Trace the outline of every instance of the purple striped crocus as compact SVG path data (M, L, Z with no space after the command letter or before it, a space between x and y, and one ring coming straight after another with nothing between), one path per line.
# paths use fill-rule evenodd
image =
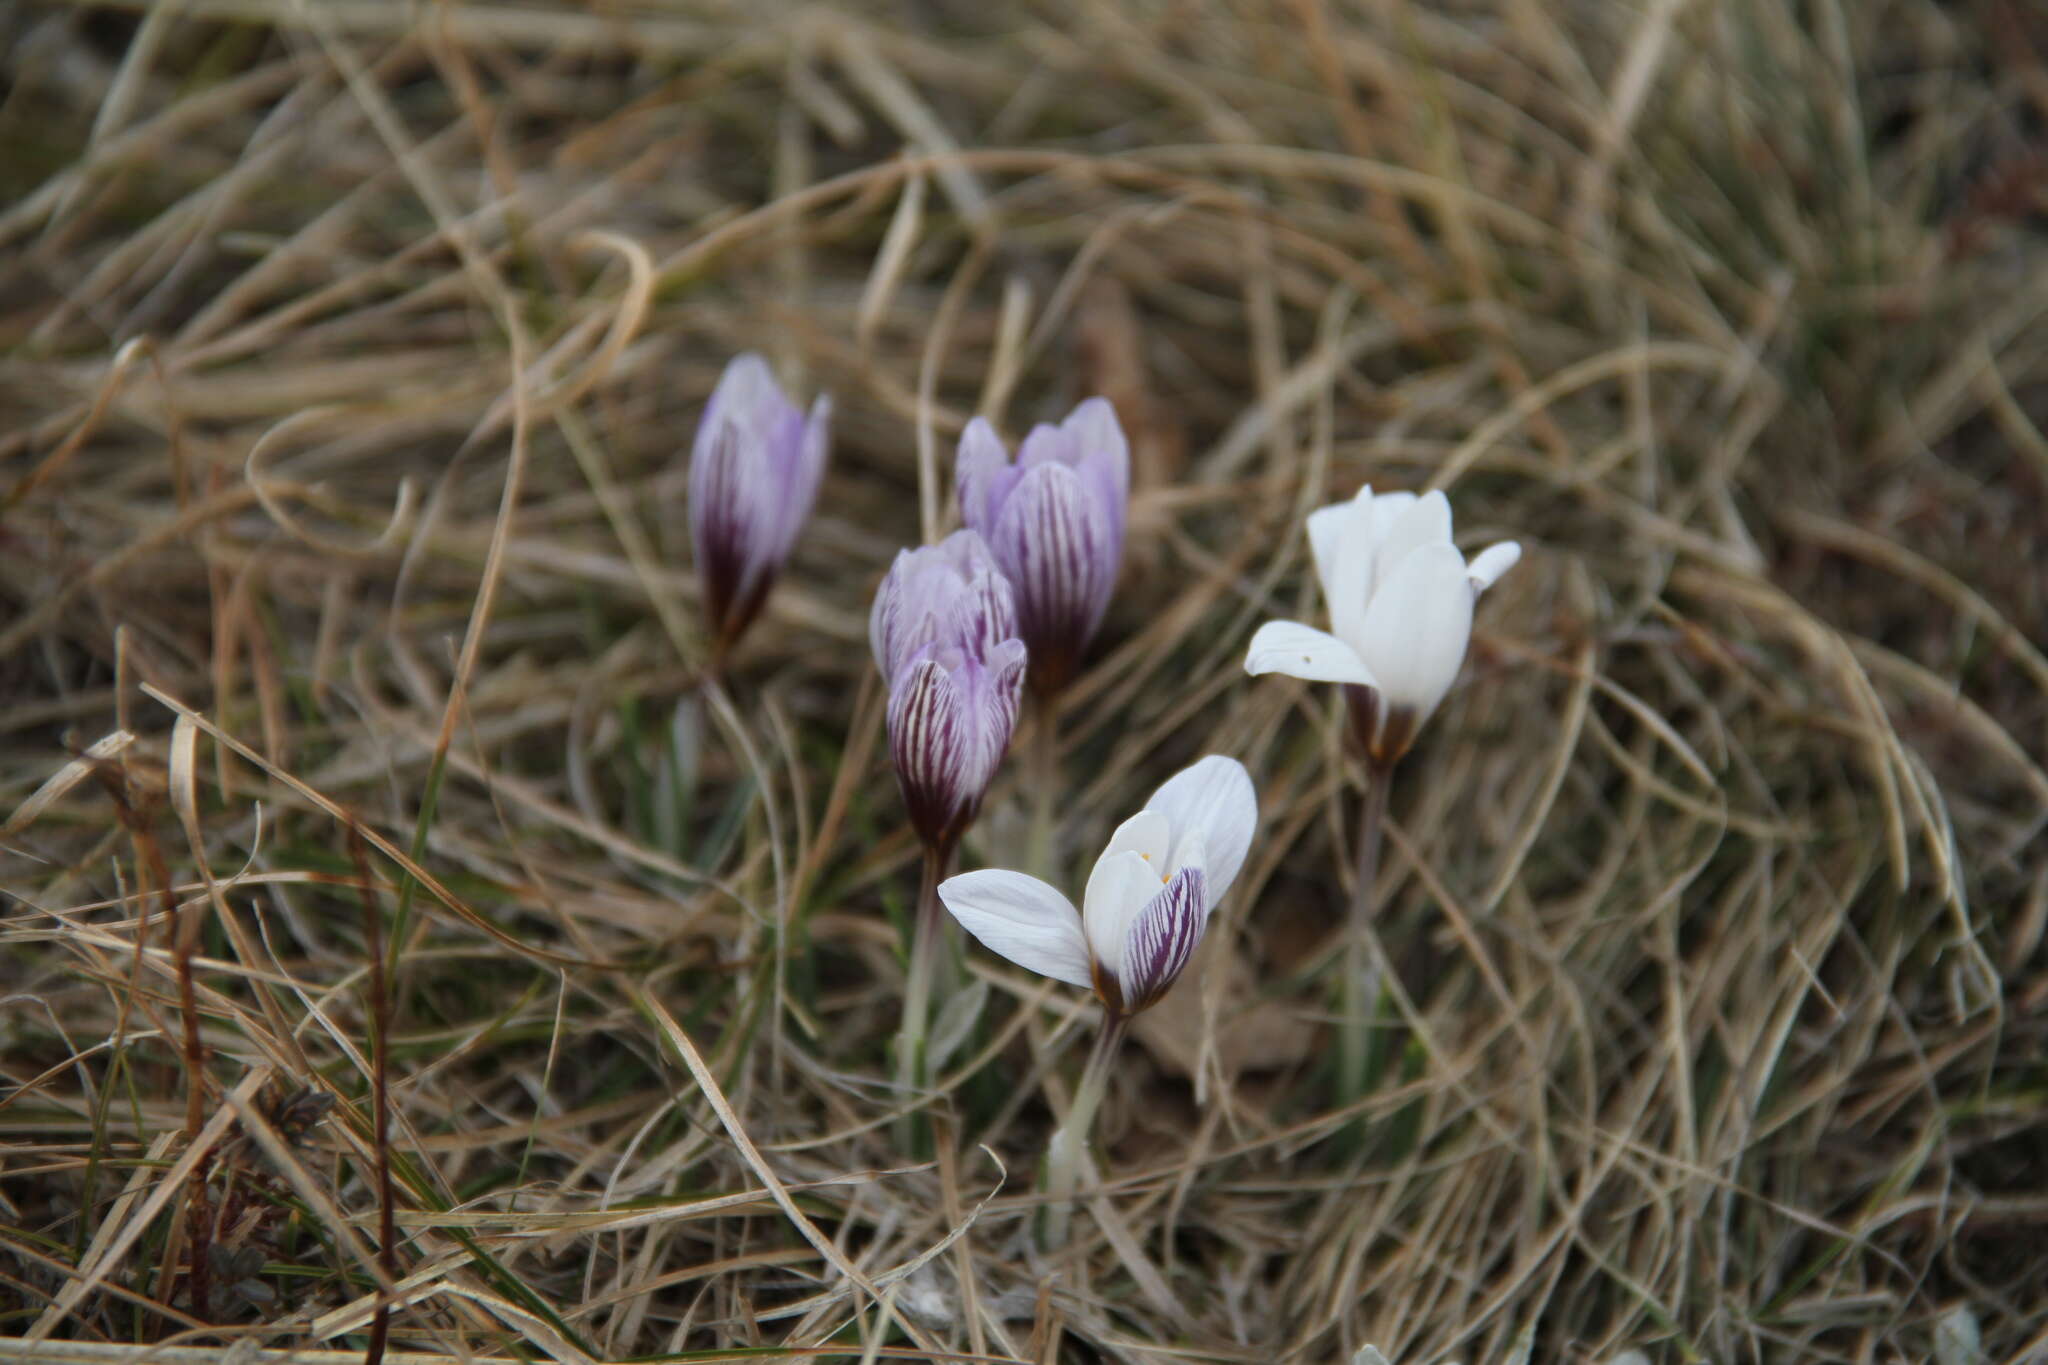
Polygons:
M1041 697L1055 694L1071 679L1104 614L1118 574L1125 530L1130 474L1129 445L1108 400L1098 397L1083 401L1059 426L1038 425L1024 438L1014 462L988 421L976 417L964 431L957 454L956 480L963 523L985 537L998 563L1016 588L1019 631L1031 654L1030 684Z
M1012 736L1028 657L1025 643L1017 638L1017 616L1011 587L978 534L962 529L935 546L900 552L877 594L871 611L870 634L877 663L890 689L886 720L894 763L911 821L928 849L948 855L972 819Z
M694 438L689 483L689 516L697 566L716 656L723 657L756 616L812 507L827 457L831 403L827 396L816 397L807 416L787 399L764 360L755 353L743 353L730 360L703 412Z
M1169 779L1154 792L1142 810L1118 826L1089 876L1079 911L1053 886L1017 872L991 869L954 876L939 884L939 898L970 935L999 955L1050 978L1093 989L1114 1022L1154 1005L1174 983L1202 938L1209 915L1242 868L1257 821L1257 803L1250 776L1237 760L1211 755Z

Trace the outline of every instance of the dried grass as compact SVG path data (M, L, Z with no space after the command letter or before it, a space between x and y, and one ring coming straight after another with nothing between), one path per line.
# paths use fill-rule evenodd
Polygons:
M21 4L0 14L0 645L5 983L0 1351L60 1361L360 1358L388 1301L391 1360L803 1357L1335 1361L1371 1341L1395 1359L1921 1360L1961 1304L1993 1361L2048 1353L2043 928L2048 922L2048 235L2048 24L2014 0L1180 4L412 6L381 0L188 0L176 5ZM1097 390L1114 396L1138 448L1133 542L1112 620L1061 721L1066 851L1076 858L1157 779L1205 749L1237 754L1259 775L1266 826L1200 967L1131 1051L1099 1136L1100 1185L1068 1254L1031 1249L1032 1173L1090 1026L1075 996L971 952L991 1003L935 1096L885 1087L914 854L887 773L863 614L887 556L943 522L951 437L979 409L1013 431ZM1362 1108L1332 1108L1322 1050L1355 784L1328 691L1238 671L1251 624L1307 605L1299 515L1360 483L1452 486L1462 534L1520 536L1531 555L1487 600L1467 676L1401 775L1380 882L1397 1066ZM836 452L818 519L722 691L702 686L679 457L719 365L746 346L839 401ZM995 862L1017 844L1027 798L1013 763L967 856ZM933 1117L936 1160L894 1144L907 1110ZM379 1012L389 1012L389 1113L372 1085ZM394 1256L380 1260L378 1168L388 1160Z

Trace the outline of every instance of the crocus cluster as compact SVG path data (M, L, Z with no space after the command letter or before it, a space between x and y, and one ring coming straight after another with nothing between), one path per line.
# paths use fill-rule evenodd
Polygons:
M889 691L886 721L895 769L912 825L927 848L949 853L970 823L1012 735L1027 662L1026 646L1017 636L1017 613L1012 588L978 534L962 529L937 546L901 551L874 599L870 622L871 645Z
M1131 1017L1157 1003L1182 974L1245 860L1259 817L1252 779L1236 759L1211 754L1166 781L1111 836L1087 875L1078 907L1051 882L998 867L945 876L1009 745L1027 682L1042 703L1040 813L1050 812L1058 776L1051 718L1106 613L1121 563L1130 483L1130 449L1109 402L1094 397L1057 424L1032 428L1013 457L990 423L977 417L962 433L955 470L962 528L935 545L900 551L875 596L869 625L874 658L887 687L886 731L908 819L923 845L925 874L906 984L898 1079L907 1090L928 1083L926 1029L946 912L987 949L1024 968L1095 993L1104 1025L1047 1159L1059 1232L1114 1053ZM1357 1077L1371 1008L1363 944L1389 776L1455 681L1469 644L1475 600L1520 558L1515 542L1495 544L1468 561L1454 543L1445 494L1375 493L1370 489L1309 515L1306 529L1331 628L1272 620L1254 634L1244 668L1342 684L1369 775L1345 973L1342 1075ZM706 409L694 443L690 513L706 607L719 659L756 615L814 500L826 453L829 400L818 397L806 417L786 398L759 356L741 355L728 367Z
M819 395L807 416L787 399L762 357L746 352L729 362L701 417L693 445L689 479L689 517L704 605L716 655L722 658L756 616L812 508L825 464L829 440L830 398Z

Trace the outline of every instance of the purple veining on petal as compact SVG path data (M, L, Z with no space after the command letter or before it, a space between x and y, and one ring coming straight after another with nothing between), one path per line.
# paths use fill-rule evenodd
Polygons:
M808 420L783 394L764 360L749 352L731 360L702 413L692 444L689 518L706 611L720 649L736 640L758 611L811 509L823 469L829 437L829 400L819 397Z
M1031 684L1042 692L1055 691L1069 679L1105 613L1117 577L1126 522L1129 481L1129 447L1106 398L1083 401L1059 426L1040 424L1027 433L1012 463L988 422L977 418L962 436L956 473L963 520L986 537L999 565L1015 586L1019 631L1032 651Z
M1124 1012L1133 1014L1157 1002L1183 971L1206 930L1207 898L1203 869L1191 865L1177 872L1133 920L1115 973Z
M999 643L986 655L985 666L976 668L971 697L971 722L974 733L975 785L977 792L986 788L1007 749L1015 727L1029 655L1023 642L1013 638Z
M1065 464L1043 463L1028 470L1003 512L992 549L1016 588L1019 632L1042 667L1043 681L1055 687L1066 682L1105 611L1115 581L1108 511L1090 494L1080 474Z
M950 847L971 820L1012 735L1028 653L1017 637L1011 587L977 534L963 529L936 546L900 553L878 592L870 617L871 645L891 692L887 722L899 782L914 826L930 847Z
M883 677L893 681L914 658L931 646L954 646L980 657L1017 634L1013 590L979 536L971 531L958 531L936 546L900 552L878 591L870 616L870 640Z
M926 658L908 668L890 698L886 721L898 780L913 827L929 846L944 847L956 836L962 808L958 767L963 725L962 699L952 674L937 660Z

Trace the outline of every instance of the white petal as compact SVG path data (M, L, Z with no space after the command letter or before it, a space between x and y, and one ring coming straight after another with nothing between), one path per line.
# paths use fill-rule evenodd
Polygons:
M1413 711L1418 726L1435 708L1456 678L1470 637L1473 597L1462 556L1453 545L1445 543L1418 547L1405 556L1376 595L1362 628L1361 648L1388 708L1405 708Z
M1219 902L1240 871L1259 818L1254 784L1242 763L1226 756L1210 755L1165 781L1148 799L1146 809L1164 814L1174 833L1173 871L1199 858L1204 871L1210 907Z
M1131 923L1168 881L1168 876L1137 852L1126 850L1104 854L1096 863L1085 890L1081 918L1086 939L1097 960L1114 973L1119 971Z
M1389 534L1394 524L1417 502L1417 495L1406 490L1379 495L1373 500L1371 529L1375 540L1383 539Z
M1377 685L1373 674L1351 647L1338 638L1298 622L1278 621L1264 623L1251 640L1245 663L1246 672L1255 675L1278 672L1306 680Z
M1370 485L1365 485L1353 500L1323 507L1308 515L1306 524L1315 566L1326 604L1335 601L1334 583L1339 547L1348 540L1371 538L1373 497Z
M1364 615L1377 588L1376 551L1379 540L1371 528L1372 510L1361 505L1354 514L1353 522L1342 529L1333 561L1323 579L1325 598L1333 633L1341 640L1355 644Z
M990 869L950 877L938 886L940 899L964 929L987 948L1017 964L1057 980L1086 988L1092 984L1088 946L1080 915L1059 891L1042 881L1013 871Z
M1148 807L1125 821L1114 832L1102 856L1124 851L1137 852L1155 867L1161 876L1169 875L1173 869L1167 863L1176 832L1167 815Z
M1413 550L1425 545L1450 543L1451 537L1451 513L1446 495L1437 489L1416 500L1391 521L1384 535L1378 538L1375 555L1374 579L1376 591L1387 583L1396 566Z
M1467 568L1467 574L1476 593L1486 590L1519 561L1522 552L1518 543L1510 541L1499 543L1489 547L1473 558Z

